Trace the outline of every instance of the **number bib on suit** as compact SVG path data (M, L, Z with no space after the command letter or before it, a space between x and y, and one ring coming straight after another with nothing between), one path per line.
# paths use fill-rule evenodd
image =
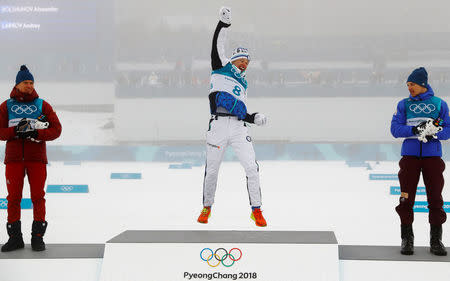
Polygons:
M247 82L245 78L237 71L229 61L225 66L217 70L212 71L211 78L211 87L210 92L226 92L231 94L246 104L247 96Z

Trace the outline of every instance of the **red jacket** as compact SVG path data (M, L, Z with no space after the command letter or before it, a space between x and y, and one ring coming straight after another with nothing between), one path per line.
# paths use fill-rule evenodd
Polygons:
M47 129L43 129L37 130L38 132L37 140L42 142L35 142L27 139L23 140L18 138L15 133L14 127L8 127L9 120L7 106L7 100L0 105L0 140L7 140L4 163L26 161L35 161L47 163L46 146L46 141L54 140L60 136L62 128L58 118L52 107L45 101L43 101L42 108L42 113L46 116L49 126ZM29 102L39 97L35 90L30 95L19 92L15 87L9 96L19 102Z

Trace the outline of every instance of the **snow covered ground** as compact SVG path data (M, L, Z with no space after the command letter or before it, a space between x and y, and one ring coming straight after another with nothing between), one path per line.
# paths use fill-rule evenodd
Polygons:
M89 194L47 194L47 219L49 223L46 241L50 243L103 243L124 230L172 229L219 230L259 230L250 219L250 211L244 173L238 162L223 162L221 169L216 198L209 224L203 225L195 222L201 208L204 167L194 167L190 169L168 169L169 163L83 162L79 165L66 165L61 162L51 162L48 168L48 184L89 184ZM375 169L350 168L343 162L311 161L260 161L264 214L268 222L267 230L334 230L340 244L383 245L399 245L400 240L399 219L394 209L398 201L398 196L389 195L389 186L398 185L398 181L369 181L369 173L397 173L397 162L370 163ZM417 246L428 245L428 228L427 214L417 212L414 226ZM142 172L142 180L112 180L109 175L113 172ZM29 242L32 217L32 210L23 210L22 221L25 240ZM450 246L450 228L447 223L444 227L444 243ZM7 196L4 182L0 181L0 198ZM0 222L6 222L6 210L0 210ZM449 188L444 188L444 201L450 201ZM0 229L0 242L7 239L5 229ZM24 198L29 198L29 188L27 183L24 189ZM425 196L417 196L417 200L426 201ZM0 166L0 175L4 172L4 166ZM450 178L447 170L444 177Z
M56 110L59 119L63 129L60 137L52 142L48 142L48 145L113 145L114 143L112 118L113 114L112 112L102 113L90 113L82 112L60 111Z

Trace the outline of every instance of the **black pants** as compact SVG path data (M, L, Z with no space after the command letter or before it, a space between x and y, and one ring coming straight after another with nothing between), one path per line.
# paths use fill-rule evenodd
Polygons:
M399 163L400 169L398 176L400 183L401 191L400 202L396 209L396 210L400 217L402 224L412 224L414 219L413 208L418 184L420 177L421 171L425 185L429 211L429 223L435 225L442 225L446 220L446 214L443 208L443 203L442 192L444 184L443 172L445 168L445 162L439 157L425 157L421 158L413 156L403 156Z

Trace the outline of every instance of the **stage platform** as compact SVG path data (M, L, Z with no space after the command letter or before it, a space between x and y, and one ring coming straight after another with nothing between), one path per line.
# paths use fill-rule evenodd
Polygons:
M393 281L406 280L410 281L433 280L450 280L450 256L443 256L443 257L432 255L429 251L429 247L415 247L414 255L408 256L400 254L400 246L374 246L352 245L339 245L339 252L340 281L377 281L381 280L386 281Z
M339 245L333 232L327 231L203 231L127 230L103 244L47 244L47 250L43 252L33 252L29 244L23 249L7 253L0 253L1 281L8 281L73 281L156 280L160 281L187 280L227 280L243 279L258 280L290 280L351 281L446 280L450 280L450 256L439 257L431 254L428 247L416 247L414 255L408 256L400 255L399 246ZM212 254L223 257L225 253L232 254L235 260L213 261Z
M239 279L270 280L319 280L338 281L338 249L336 237L333 232L325 231L308 231L304 232L296 231L126 231L106 243L104 260L102 270L101 281L115 281L138 280L143 277L147 280L212 280L224 279L233 280ZM174 262L176 259L183 262ZM124 265L123 260L128 260Z
M0 252L0 280L5 281L26 281L30 280L39 281L95 281L99 280L104 253L105 244L46 244L46 251L36 252L31 250L31 245L26 244L24 249L20 249L15 251L4 253Z

